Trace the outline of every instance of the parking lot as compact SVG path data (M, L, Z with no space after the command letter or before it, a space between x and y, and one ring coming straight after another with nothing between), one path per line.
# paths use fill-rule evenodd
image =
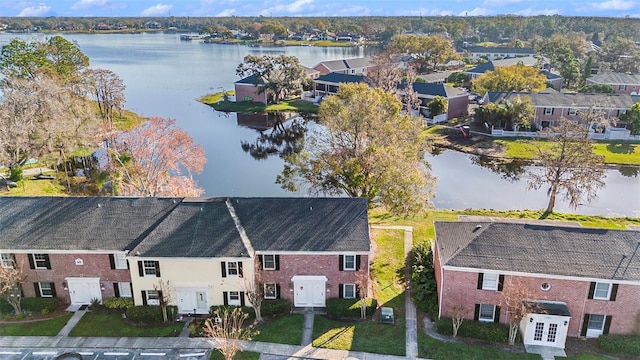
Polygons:
M182 349L140 349L136 350L116 349L53 349L40 348L36 349L4 349L0 350L0 360L52 360L56 359L63 360L80 359L77 355L73 357L73 353L80 355L83 360L97 359L120 360L149 360L172 359L195 360L204 360L209 358L211 350L203 349L190 350ZM69 354L68 356L62 354Z

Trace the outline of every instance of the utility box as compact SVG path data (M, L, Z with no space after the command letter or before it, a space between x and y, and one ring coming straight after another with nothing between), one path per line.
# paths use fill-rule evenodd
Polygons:
M381 309L380 322L385 323L394 323L394 315L393 308L387 307L382 307Z

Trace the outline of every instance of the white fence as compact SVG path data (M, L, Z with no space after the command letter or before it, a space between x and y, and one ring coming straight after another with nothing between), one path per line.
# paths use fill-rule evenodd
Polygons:
M596 140L617 140L636 141L640 141L640 135L631 135L629 129L615 128L609 128L603 133L597 133L593 131L589 132L589 138ZM547 133L522 131L509 131L501 129L491 129L491 136L500 137L549 137L555 135L551 133Z

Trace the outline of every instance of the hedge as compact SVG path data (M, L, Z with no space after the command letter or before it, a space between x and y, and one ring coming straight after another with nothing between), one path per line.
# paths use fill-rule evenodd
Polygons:
M27 298L23 298L21 302L21 306L22 310L27 311L34 313L47 313L55 311L59 305L59 298L56 297L52 298L34 298L31 297ZM5 314L13 313L13 308L5 299L0 299L0 313L7 313Z
M640 336L628 335L601 335L598 339L601 348L607 352L616 353L622 353L634 355L640 355Z
M360 306L360 299L346 299L332 298L326 300L326 308L328 316L336 318L359 318L361 313ZM375 311L377 307L377 300L370 298L366 298L367 310L367 316L371 316Z
M458 331L458 336L488 340L488 341L505 343L508 342L509 328L507 325L499 323L493 323L468 320L464 320ZM436 320L435 326L438 333L445 335L453 335L452 318L441 318ZM521 342L519 331L515 342Z
M111 297L106 299L103 302L104 306L109 309L118 309L125 310L135 305L132 298L116 297Z
M145 323L154 322L163 322L162 309L160 306L151 306L145 305L143 306L134 306L127 309L125 313L127 318L131 321L136 322L141 322ZM167 306L167 313L169 317L168 321L173 321L176 314L178 313L177 306Z

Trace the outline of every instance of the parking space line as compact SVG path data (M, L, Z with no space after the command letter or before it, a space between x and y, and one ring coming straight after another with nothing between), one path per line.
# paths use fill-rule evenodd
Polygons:
M180 358L187 357L201 356L205 356L206 352L201 352L203 353L195 353L179 354L179 356Z
M162 352L154 353L148 352L150 353L140 353L141 356L166 356L166 353Z

